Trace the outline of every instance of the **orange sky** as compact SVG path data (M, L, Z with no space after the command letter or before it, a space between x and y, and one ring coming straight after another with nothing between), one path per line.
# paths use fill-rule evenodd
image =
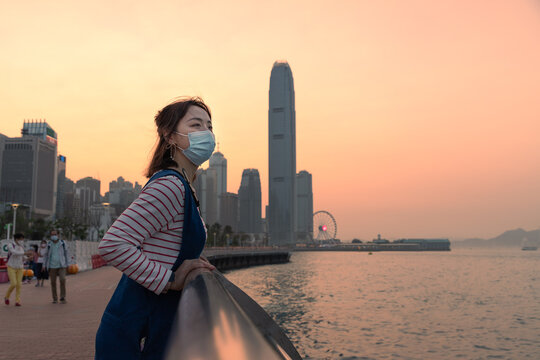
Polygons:
M338 222L338 237L370 239L380 232L385 237L489 237L511 228L531 229L540 227L540 50L540 3L534 0L436 1L195 1L163 1L159 3L97 0L92 2L54 1L2 2L0 14L0 133L18 137L24 119L45 118L59 134L59 152L68 157L68 177L75 180L88 175L101 179L104 193L110 181L121 175L128 180L144 182L142 174L155 139L153 117L158 109L180 95L201 95L213 110L215 133L229 164L228 191L238 191L242 168L258 168L261 174L264 204L267 200L267 121L269 77L273 61L285 58L291 66L295 81L297 124L297 169L313 173L314 209L331 211Z

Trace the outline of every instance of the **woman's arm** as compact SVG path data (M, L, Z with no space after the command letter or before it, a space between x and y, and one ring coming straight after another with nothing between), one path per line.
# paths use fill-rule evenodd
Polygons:
M99 253L106 261L143 286L159 295L167 284L172 272L158 262L150 259L142 252L143 243L154 233L162 229L172 222L177 214L183 214L184 196L184 187L179 179L165 177L156 180L149 184L138 197L118 218L105 235L99 245Z
M11 243L8 245L9 251L13 255L24 255L25 253L24 248L23 250L22 246L15 246L15 245Z

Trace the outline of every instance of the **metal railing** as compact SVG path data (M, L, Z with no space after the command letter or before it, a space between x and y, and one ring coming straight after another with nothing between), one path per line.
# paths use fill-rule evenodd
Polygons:
M281 329L257 303L241 290L225 278L216 269L213 273L205 272L198 275L191 281L183 291L167 350L166 360L189 359L213 360L284 359L302 359L293 345Z

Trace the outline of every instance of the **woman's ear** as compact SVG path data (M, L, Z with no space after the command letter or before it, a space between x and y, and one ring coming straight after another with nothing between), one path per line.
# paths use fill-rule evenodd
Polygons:
M170 146L174 144L173 140L172 139L172 134L170 133L168 134L164 134L164 140L168 146Z

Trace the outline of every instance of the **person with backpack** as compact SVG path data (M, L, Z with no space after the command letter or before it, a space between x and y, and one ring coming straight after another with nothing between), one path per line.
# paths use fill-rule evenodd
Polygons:
M99 254L111 265L124 273L104 312L96 337L95 360L162 359L165 355L166 346L183 288L187 285L186 280L190 272L212 271L216 268L201 255L206 239L206 230L198 208L199 204L191 183L194 179L198 167L210 158L214 150L215 144L210 111L200 98L189 98L179 100L164 107L155 117L159 139L146 174L149 180L138 197L117 219L104 236L99 245Z
M15 306L21 306L21 288L24 270L24 260L25 256L24 241L24 236L21 232L14 234L14 242L8 243L8 254L7 269L10 285L5 295L4 301L6 305L10 305L10 296L13 290L16 289L16 301Z
M43 266L49 273L51 285L53 304L58 303L57 288L56 284L57 276L60 280L60 303L65 304L66 302L66 271L68 264L68 254L64 240L60 240L57 230L53 229L50 233L50 240L47 245L47 251L44 259Z

